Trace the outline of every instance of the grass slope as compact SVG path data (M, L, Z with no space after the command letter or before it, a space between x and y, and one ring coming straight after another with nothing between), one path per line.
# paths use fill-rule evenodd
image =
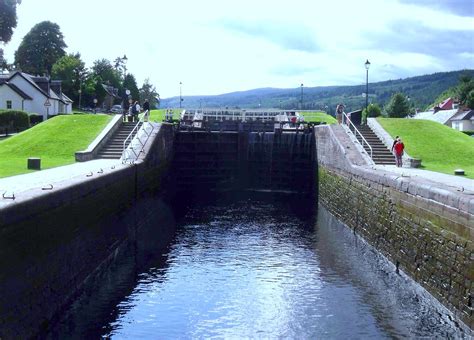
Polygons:
M453 174L454 170L459 168L464 169L468 178L474 179L474 138L468 136L462 133L444 125L435 122L424 120L385 118L377 118L377 120L392 137L399 135L402 139L405 145L407 153L412 157L422 159L422 165L424 169L449 174Z
M29 172L33 171L27 169L27 157L40 157L42 169L74 163L75 161L74 153L87 148L87 147L107 124L111 120L112 116L97 114L99 115L64 115L55 117L37 125L34 127L0 142L0 177L5 177Z

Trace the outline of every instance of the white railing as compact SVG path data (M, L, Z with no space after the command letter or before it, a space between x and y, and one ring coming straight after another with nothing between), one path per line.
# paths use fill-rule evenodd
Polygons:
M128 163L133 164L138 158L140 154L143 150L149 138L154 130L154 126L148 121L149 113L148 109L142 116L137 123L125 140L123 141L122 163ZM143 134L145 137L143 142L142 140ZM136 141L135 145L131 144ZM137 145L139 149L137 153ZM143 132L142 136L139 135Z
M365 138L364 137L352 122L345 112L343 112L343 124L345 123L351 131L353 131L350 129L351 125L354 129L354 131L353 132L356 137L356 139L358 142L362 147L364 150L364 143L367 145L370 151L370 158L373 159L373 152L372 148ZM362 142L362 144L357 137L358 134L361 138Z

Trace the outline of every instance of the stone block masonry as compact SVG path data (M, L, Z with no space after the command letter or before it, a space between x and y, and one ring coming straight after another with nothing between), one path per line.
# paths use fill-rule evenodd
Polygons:
M141 221L146 217L149 206L144 207L144 202L162 189L161 180L172 157L174 132L172 126L161 126L146 146L146 151L134 165L117 165L114 169L89 177L72 178L64 182L55 184L51 190L26 192L23 196L0 207L0 292L0 339L31 338L47 327L49 323L75 295L90 275L118 251L126 241L134 241Z
M343 147L326 131L318 130L317 135L317 147L319 163L319 201L341 221L358 233L394 263L396 270L402 270L413 278L472 329L474 325L472 299L474 284L474 196L414 179L401 178L386 172L373 170L367 167L353 165L347 158L347 150ZM333 151L332 156L320 155L326 148Z

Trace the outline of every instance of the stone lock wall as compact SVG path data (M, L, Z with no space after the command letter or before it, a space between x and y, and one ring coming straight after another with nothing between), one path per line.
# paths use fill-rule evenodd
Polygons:
M413 278L441 302L455 313L470 327L474 326L472 301L472 294L474 286L474 244L470 238L469 231L462 223L462 217L441 204L411 195L358 176L337 173L321 166L319 172L319 198L321 203L331 211L336 217L362 236L392 261L395 265Z
M472 329L474 325L472 298L474 286L474 196L423 179L401 177L385 171L370 169L353 151L352 145L344 142L345 135L338 126L316 128L319 183L319 201L337 218L358 233L393 262L397 270L402 270L420 284Z

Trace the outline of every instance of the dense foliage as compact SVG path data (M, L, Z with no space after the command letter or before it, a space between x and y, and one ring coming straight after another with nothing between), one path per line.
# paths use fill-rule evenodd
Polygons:
M34 75L51 74L53 65L62 57L65 55L65 48L67 47L62 34L58 25L49 21L43 21L32 28L24 37L18 49L15 53L15 65L23 71Z
M389 117L394 118L405 118L410 113L409 110L409 104L405 96L401 93L395 93L391 98L389 102L384 108L385 111Z
M140 103L143 103L147 98L151 106L150 107L151 109L158 108L159 104L159 95L154 86L151 84L149 79L147 77L144 82L142 86L139 91L140 93Z
M19 128L28 128L30 123L29 117L27 113L23 111L17 110L0 110L0 127Z
M17 25L17 21L16 8L18 1L16 0L0 0L0 41L4 43L9 42L13 34L13 30Z
M81 85L85 80L86 72L85 63L81 59L79 52L75 54L70 54L62 57L53 65L52 70L52 79L60 79L62 82L62 91L77 104L79 96L79 89Z

